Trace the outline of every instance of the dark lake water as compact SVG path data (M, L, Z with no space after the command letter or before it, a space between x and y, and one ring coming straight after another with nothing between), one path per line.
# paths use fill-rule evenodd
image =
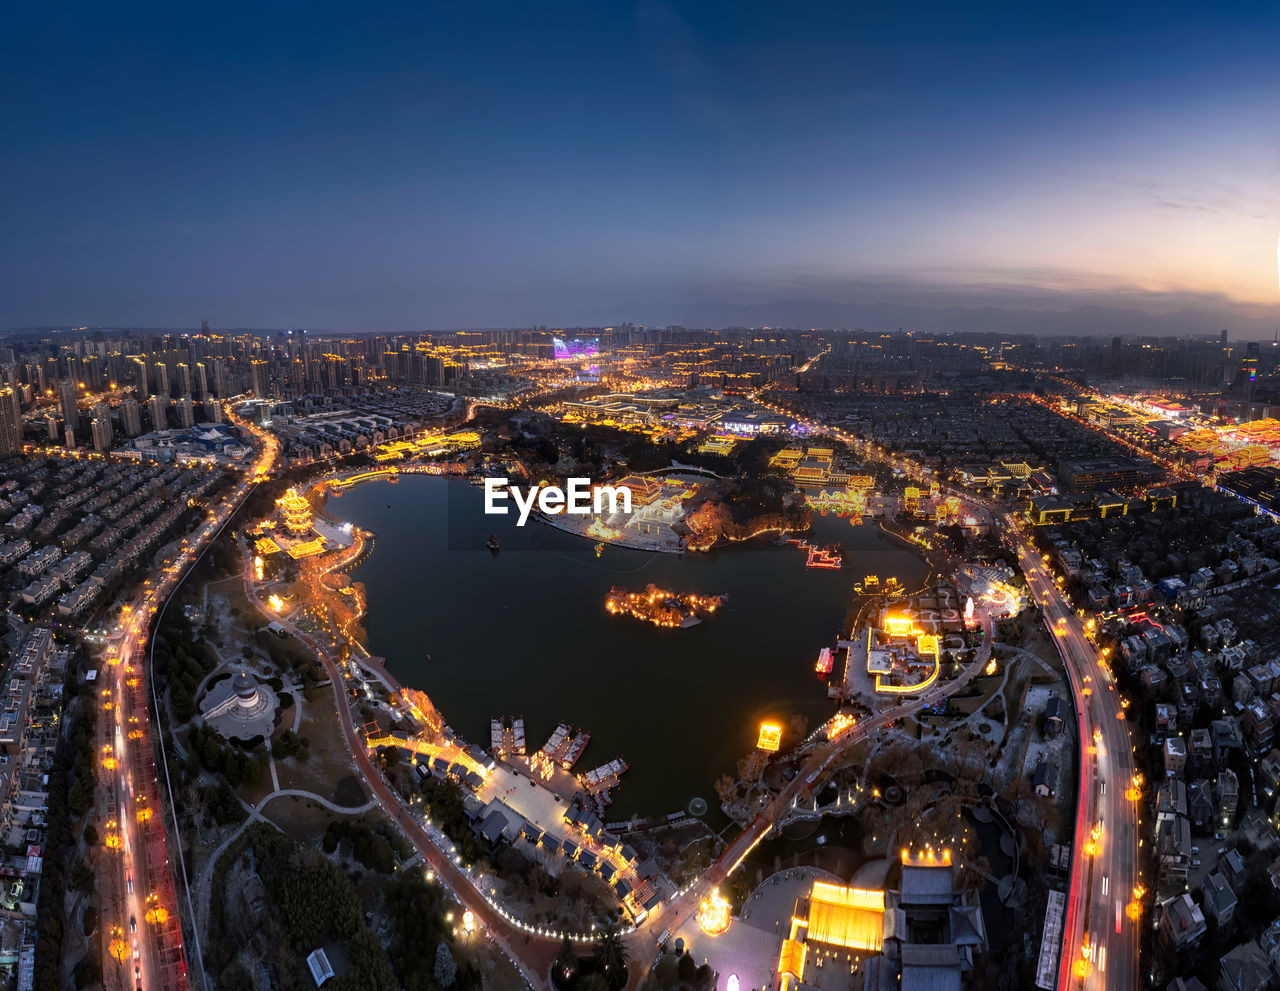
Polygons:
M329 511L379 534L372 553L354 574L368 588L370 650L387 658L389 669L406 685L426 691L456 731L487 749L491 715L524 715L530 750L540 747L560 720L591 731L591 743L574 770L583 771L621 755L631 766L614 795L611 818L676 811L698 795L716 806L712 784L754 746L759 721L803 713L813 727L833 711L813 667L821 646L832 645L854 596L852 585L868 573L896 577L910 588L925 579L925 562L869 524L854 527L835 517L817 520L813 540L845 545L847 566L841 571L807 569L802 551L763 542L686 558L609 547L597 558L591 543L532 520L522 529L509 517L483 515L483 490L456 479L405 475L398 483L370 482L329 501ZM664 629L607 614L603 601L613 584L638 590L651 582L678 592L729 593L729 604L700 625L686 629ZM503 548L496 556L483 545L492 531Z

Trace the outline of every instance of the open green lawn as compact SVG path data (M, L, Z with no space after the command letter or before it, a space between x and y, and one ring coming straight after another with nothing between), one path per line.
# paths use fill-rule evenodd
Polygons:
M337 722L331 690L325 686L313 701L302 701L303 713L298 732L310 741L309 756L304 762L294 758L277 761L277 771L282 789L299 789L312 791L334 801L340 801L336 791L336 782L352 774L351 765L352 760Z
M297 796L281 796L272 800L263 811L263 815L299 843L312 846L318 845L330 822L335 819L360 823L372 829L383 825L386 820L377 809L357 814L344 816L333 812L309 799Z

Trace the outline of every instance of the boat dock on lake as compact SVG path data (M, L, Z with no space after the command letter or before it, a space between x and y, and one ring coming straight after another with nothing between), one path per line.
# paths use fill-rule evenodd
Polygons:
M581 779L589 794L600 797L607 804L609 800L607 792L619 784L621 775L627 771L629 767L626 761L619 757L584 774Z
M493 717L490 722L491 752L495 757L505 757L524 756L526 749L526 743L523 717L516 717L509 722L506 717Z

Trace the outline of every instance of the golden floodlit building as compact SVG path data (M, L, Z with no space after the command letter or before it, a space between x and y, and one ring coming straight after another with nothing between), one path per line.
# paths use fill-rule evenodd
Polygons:
M782 991L798 991L802 988L857 987L882 991L962 991L972 973L974 954L984 951L987 941L982 913L956 885L950 853L930 851L920 855L904 851L900 885L894 890L870 890L815 879L808 895L797 898L787 937L781 943L776 973Z

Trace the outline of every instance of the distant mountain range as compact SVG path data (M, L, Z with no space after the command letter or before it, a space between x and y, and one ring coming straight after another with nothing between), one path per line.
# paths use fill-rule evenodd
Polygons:
M630 304L611 308L607 315L600 311L584 315L584 325L607 325L625 320L648 326L680 325L692 328L719 328L728 326L861 329L871 331L917 330L944 333L1045 334L1079 336L1145 335L1153 336L1214 335L1227 328L1230 339L1271 339L1277 322L1276 318L1244 316L1225 309L1178 308L1162 314L1120 306L1081 305L1061 310L983 306L932 307L912 304L841 302L818 299L801 299L744 304L715 301L667 304Z

